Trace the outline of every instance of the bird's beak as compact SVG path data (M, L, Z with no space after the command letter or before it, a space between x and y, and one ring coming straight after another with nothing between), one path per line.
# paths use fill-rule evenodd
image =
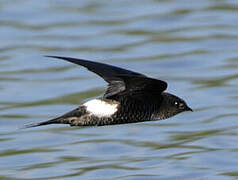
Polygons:
M192 111L193 113L193 110L189 107L187 105L186 111Z

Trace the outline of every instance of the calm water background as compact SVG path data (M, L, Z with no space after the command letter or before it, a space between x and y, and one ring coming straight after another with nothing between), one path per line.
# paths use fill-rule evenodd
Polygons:
M201 0L197 1L181 0L142 0L138 1L122 0L113 1L83 0L77 1L69 0L65 1L61 0L54 1L42 0L38 1L22 0L1 0L0 7L0 141L0 179L59 179L132 180L151 180L158 179L165 180L184 179L189 180L194 179L198 180L213 179L219 180L238 179L238 112L238 0ZM89 98L96 97L103 93L106 83L100 78L84 69L66 62L47 58L42 55L62 55L90 59L101 62L109 63L144 73L153 77L163 79L169 83L168 91L184 98L196 112L180 114L165 121L150 122L124 125L88 128L69 127L64 125L53 125L44 127L28 129L18 129L26 124L49 119L62 114L72 109Z

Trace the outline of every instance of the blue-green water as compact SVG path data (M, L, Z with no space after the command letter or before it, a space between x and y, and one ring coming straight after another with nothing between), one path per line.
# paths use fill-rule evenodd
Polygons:
M126 0L110 1L82 0L78 1L68 0L48 1L2 0L0 6L0 179L61 179L126 180L192 180L203 180L207 179L228 180L238 178L238 112L238 0L201 0L197 1L181 0L142 0L132 1ZM136 71L167 81L169 86L167 91L184 98L195 111L191 113L187 112L163 121L113 126L86 128L69 127L64 125L54 125L29 129L19 129L26 124L49 119L62 114L76 107L90 98L96 97L102 94L105 88L106 84L102 79L84 69L66 62L47 58L42 55L62 55L83 58L116 65Z

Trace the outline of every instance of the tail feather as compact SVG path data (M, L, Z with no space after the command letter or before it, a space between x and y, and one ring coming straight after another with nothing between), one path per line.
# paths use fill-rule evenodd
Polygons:
M41 126L45 125L54 124L70 124L72 126L77 125L75 124L79 125L79 123L75 123L75 119L79 118L80 117L84 114L85 114L85 110L86 111L84 106L79 106L79 107L61 116L50 120L37 123L30 124L23 127L24 128L28 128Z
M57 118L58 119L54 119L50 120L37 123L35 123L29 124L24 126L23 128L29 128L41 126L46 125L52 124L56 124L61 123L59 119Z

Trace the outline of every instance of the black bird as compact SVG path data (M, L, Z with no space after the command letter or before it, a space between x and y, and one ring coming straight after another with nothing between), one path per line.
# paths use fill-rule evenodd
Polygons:
M108 86L102 98L97 98L89 101L81 105L77 108L59 117L46 121L34 124L27 125L26 127L33 127L51 124L68 124L72 126L98 126L140 122L145 121L150 121L166 119L184 111L192 111L191 107L188 107L184 100L176 96L166 92L162 92L168 87L166 82L148 77L142 74L106 64L86 60L67 57L51 56L46 57L62 59L78 65L86 67L88 70L93 72L102 77L108 84Z

